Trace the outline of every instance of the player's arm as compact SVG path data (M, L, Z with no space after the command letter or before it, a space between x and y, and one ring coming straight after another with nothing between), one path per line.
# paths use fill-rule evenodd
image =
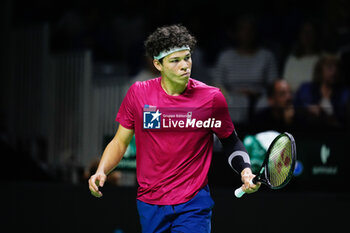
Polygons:
M223 146L224 153L228 157L228 161L230 165L234 171L241 175L242 182L244 183L242 187L246 193L251 193L256 191L260 188L260 183L255 184L249 182L255 177L251 170L250 159L247 151L242 142L237 135L235 131L228 137L226 138L221 138L220 140Z
M101 191L99 191L99 187L103 187L103 186L108 174L116 167L122 158L134 134L134 130L128 129L120 125L118 129L115 136L107 146L104 151L97 170L95 174L90 177L89 182L89 188L92 194L97 197L101 197L102 195Z

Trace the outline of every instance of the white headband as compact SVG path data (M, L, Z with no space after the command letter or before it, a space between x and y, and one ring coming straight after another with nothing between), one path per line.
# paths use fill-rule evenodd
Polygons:
M160 52L158 56L154 56L154 60L155 59L159 60L172 53L179 51L186 50L190 50L190 47L187 45L185 45L181 47L176 47L169 50L163 51Z

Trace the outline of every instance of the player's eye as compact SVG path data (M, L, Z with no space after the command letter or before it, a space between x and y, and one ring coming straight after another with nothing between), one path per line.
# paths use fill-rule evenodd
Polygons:
M172 60L169 62L174 63L178 62L178 59L176 59Z

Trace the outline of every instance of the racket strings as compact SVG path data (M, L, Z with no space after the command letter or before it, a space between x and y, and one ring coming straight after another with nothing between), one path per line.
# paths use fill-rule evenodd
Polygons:
M289 179L292 166L292 147L290 139L286 135L278 139L273 146L270 152L268 163L268 168L269 180L272 187L277 187L282 185Z

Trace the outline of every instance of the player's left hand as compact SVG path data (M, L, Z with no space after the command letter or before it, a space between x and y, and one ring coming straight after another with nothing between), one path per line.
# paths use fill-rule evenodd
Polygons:
M260 188L261 184L259 181L257 184L252 183L251 181L255 176L252 172L250 168L245 168L241 173L241 179L243 183L242 188L242 190L246 193L252 193L256 192Z

